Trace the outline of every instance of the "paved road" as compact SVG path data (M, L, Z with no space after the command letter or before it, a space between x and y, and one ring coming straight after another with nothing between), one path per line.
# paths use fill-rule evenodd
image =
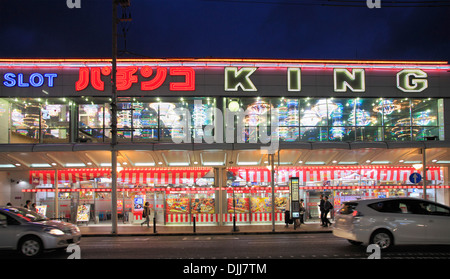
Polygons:
M240 260L245 259L365 259L372 254L365 251L367 247L350 245L346 240L336 237L331 234L316 234L289 234L243 235L161 236L111 237L84 237L81 242L80 249L80 258L85 259L230 259ZM441 246L397 246L386 252L381 252L380 258L385 259L450 259L450 246L439 245ZM69 254L58 252L46 252L40 258L53 259L62 259L67 258ZM6 257L3 252L0 257ZM14 256L7 253L8 257Z

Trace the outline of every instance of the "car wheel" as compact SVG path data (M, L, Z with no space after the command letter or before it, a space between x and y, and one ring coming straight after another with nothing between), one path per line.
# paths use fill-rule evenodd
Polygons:
M377 244L382 250L386 250L387 249L393 245L393 239L392 235L389 231L385 230L377 230L372 234L370 242L372 244Z
M38 255L42 253L43 247L41 240L37 237L33 236L29 236L24 238L20 241L18 249L21 255L28 257L33 257Z

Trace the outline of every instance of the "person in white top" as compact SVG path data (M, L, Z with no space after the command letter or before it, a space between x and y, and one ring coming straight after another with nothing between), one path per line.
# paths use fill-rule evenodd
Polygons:
M290 222L290 200L288 197L285 207L285 219L286 227L288 227L288 225Z

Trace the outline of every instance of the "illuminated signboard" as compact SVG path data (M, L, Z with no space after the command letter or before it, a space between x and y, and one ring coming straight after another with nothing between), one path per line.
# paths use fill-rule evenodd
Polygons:
M75 85L76 91L81 91L87 88L90 83L96 90L103 91L104 89L104 83L99 76L109 76L111 73L111 67L91 67L93 68L84 67L79 69L79 78ZM195 72L193 68L189 67L171 67L168 73L172 76L185 76L185 82L170 82L170 91L195 91ZM116 83L118 92L130 89L133 83L138 83L138 78L137 74L138 70L138 66L131 66L127 67L121 67L117 69ZM155 76L151 80L141 81L140 86L142 91L151 91L157 89L165 82L167 75L167 68L161 67L157 67ZM153 73L153 69L148 66L143 66L139 72L142 77L147 78L151 77Z
M225 67L224 72L224 91L259 91L251 79L251 75L259 69L255 67ZM351 70L338 68L340 69L333 69L334 92L365 92L366 88L364 69L353 69ZM428 88L427 75L424 71L417 69L408 69L397 72L397 87L404 92L420 92ZM104 91L104 80L103 82L100 75L107 76L111 74L111 67L94 67L92 68L84 67L79 69L79 78L75 85L76 91L81 91L87 88L90 83L95 90ZM138 82L137 71L143 78L150 78L153 73L153 69L148 66L142 67L139 71L137 66L117 68L117 91L124 91L130 89L133 84ZM185 76L184 82L170 82L170 91L195 91L195 72L193 68L189 67L171 67L169 70L169 76ZM168 74L168 68L157 67L156 72L153 78L140 82L140 89L143 91L150 91L155 90L162 86L165 81ZM291 92L297 92L301 91L301 68L287 68L287 90ZM30 76L30 83L32 79Z
M3 85L7 87L12 87L16 86L21 87L40 87L45 84L49 87L54 87L54 79L59 76L55 73L43 73L45 74L37 73L32 73L26 81L24 78L24 74L22 73L15 74L10 72L8 72L3 75L4 80Z
M185 96L240 96L242 92L247 96L281 96L285 97L304 96L337 96L348 97L353 94L362 97L398 97L425 92L430 97L444 97L450 86L445 76L450 75L450 66L446 62L394 61L347 61L255 60L248 59L234 60L200 60L133 60L118 60L116 85L119 95L128 96L172 96L176 92ZM111 62L106 59L79 59L67 61L63 59L47 59L13 60L0 59L0 97L28 97L105 96L111 92Z

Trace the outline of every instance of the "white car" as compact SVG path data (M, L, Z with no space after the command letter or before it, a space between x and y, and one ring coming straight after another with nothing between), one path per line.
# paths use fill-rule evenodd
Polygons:
M347 239L351 243L356 245L363 244L375 244L379 245L381 249L386 249L394 245L411 244L450 244L450 207L426 200L411 198L398 197L396 198L375 199L367 200L357 200L344 203L342 207L337 212L333 229L333 233L335 236Z
M0 249L17 250L23 255L29 257L39 255L44 249L64 249L71 244L80 244L81 234L79 229L76 225L59 221L53 221L42 215L34 211L19 207L0 207Z

